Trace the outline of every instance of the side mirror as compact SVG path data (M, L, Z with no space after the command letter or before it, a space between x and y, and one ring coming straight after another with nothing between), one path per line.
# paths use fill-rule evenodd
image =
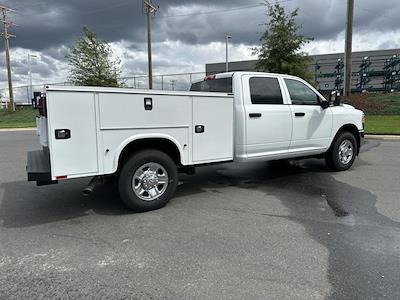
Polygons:
M340 92L336 90L335 90L331 92L329 100L329 103L331 103L335 106L339 106L340 104Z
M330 102L326 101L327 100L322 100L320 103L320 105L322 109L326 109L330 106Z

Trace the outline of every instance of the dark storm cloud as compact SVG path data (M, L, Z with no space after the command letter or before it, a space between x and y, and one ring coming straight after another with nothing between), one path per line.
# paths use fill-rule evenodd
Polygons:
M96 32L103 38L109 41L117 41L123 39L142 39L141 34L137 33L143 22L143 17L140 12L141 6L139 1L131 1L124 0L113 2L106 0L98 0L86 1L76 0L60 1L56 2L52 0L40 0L36 1L20 1L16 8L18 12L14 18L19 27L14 29L18 34L18 38L13 41L12 45L35 50L41 50L61 45L67 45L72 43L80 34L83 26L87 26ZM6 5L14 8L13 2Z
M14 19L20 26L13 30L18 34L18 38L12 41L12 45L35 50L41 50L71 44L80 33L83 26L87 26L96 32L101 37L110 42L124 40L132 41L139 44L146 41L146 27L145 17L142 12L142 0L136 0L71 0L65 1L43 0L32 1L24 0L17 1L6 0L5 5L15 8L18 12ZM154 19L154 41L173 40L179 40L189 44L207 43L214 41L221 41L226 31L235 36L232 42L237 43L253 44L257 42L259 34L262 28L257 26L265 20L264 7L256 7L239 10L233 10L231 8L256 5L263 1L257 0L221 0L217 1L207 0L199 1L159 0L154 2L160 5L160 9ZM328 39L334 37L344 29L345 5L345 0L281 0L284 5L291 9L300 8L299 20L303 25L304 34L320 39ZM355 30L384 30L398 28L400 24L400 18L396 17L400 10L396 0L375 1L371 0L356 1ZM170 16L188 14L189 16L172 17ZM217 12L209 14L202 14L208 11ZM217 13L222 10L228 10L224 13Z
M32 63L32 72L36 80L44 81L65 80L67 67L65 57L68 52L68 47L80 35L83 26L87 26L97 33L99 37L109 42L125 41L119 54L123 60L123 69L128 75L146 72L146 19L142 9L142 0L0 0L2 4L17 10L17 14L9 16L20 26L12 28L11 32L16 34L17 38L10 40L12 51L12 68L18 84L25 84L27 80L27 55L29 51L38 56ZM198 56L190 51L188 44L197 48L212 42L223 42L226 32L233 36L231 43L244 45L249 48L258 43L258 39L264 28L260 24L266 22L265 6L258 6L263 0L152 0L161 7L154 18L153 36L154 46L154 66L166 71L168 66L174 66L176 71L199 62ZM298 23L302 23L302 33L310 37L314 37L316 42L335 40L345 27L345 18L346 0L279 0L289 11L299 7ZM354 34L358 36L373 32L381 37L386 34L387 38L378 42L368 41L369 48L377 49L398 47L399 42L390 36L389 32L400 29L400 7L397 0L378 1L374 0L357 0L355 7L355 21ZM0 59L0 84L5 85L5 73L4 59ZM210 60L206 49L202 63ZM186 47L183 52L174 47ZM0 52L0 56L4 58L4 52ZM181 57L176 57L179 52Z
M138 42L144 42L146 39L146 33L145 29L146 21L143 11L141 0L121 0L112 2L108 0L92 0L88 1L76 0L61 1L47 0L42 0L32 1L22 0L18 2L7 0L5 5L17 10L17 14L13 18L20 27L14 29L18 34L18 38L13 41L12 46L40 50L55 46L69 44L80 35L83 26L87 26L109 42L118 41L123 39ZM157 27L158 18L172 6L179 5L187 5L194 1L167 1L161 4L160 10L155 19L155 27ZM218 6L222 8L240 4L242 1L219 1ZM179 39L179 35L163 35L161 32L160 37ZM202 5L206 9L212 1L202 1Z
M327 40L336 37L338 33L342 32L345 28L346 8L346 0L324 0L320 1L310 0L301 0L297 1L292 1L286 5L289 8L299 7L300 9L298 20L302 25L304 34L320 40ZM355 1L354 32L354 34L361 34L365 32L378 31L384 32L396 29L400 27L400 18L397 17L400 12L400 8L398 0L388 0L382 1L368 0Z

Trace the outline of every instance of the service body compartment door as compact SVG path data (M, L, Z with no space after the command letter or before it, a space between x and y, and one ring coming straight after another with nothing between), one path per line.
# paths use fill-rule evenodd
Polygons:
M225 97L193 97L193 161L195 164L219 161L227 161L233 159L233 98Z
M97 139L96 130L95 94L92 92L73 92L53 91L49 90L47 95L48 99L48 117L51 167L53 178L58 176L79 177L94 174L98 172Z

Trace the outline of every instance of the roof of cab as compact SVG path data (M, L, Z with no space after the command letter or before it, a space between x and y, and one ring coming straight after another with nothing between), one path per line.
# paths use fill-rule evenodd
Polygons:
M240 76L241 75L258 75L262 74L263 75L278 76L293 77L293 76L285 74L273 73L262 72L246 71L236 71L232 72L227 72L212 74L210 74L204 77L204 79L200 80L193 81L192 83L196 83L208 80L216 79L233 77L235 74Z
M279 76L290 76L290 75L279 73L258 72L254 71L237 71L235 72L228 72L216 74L215 73L216 77L217 78L232 77L234 74L239 75L258 75L263 74L261 75Z

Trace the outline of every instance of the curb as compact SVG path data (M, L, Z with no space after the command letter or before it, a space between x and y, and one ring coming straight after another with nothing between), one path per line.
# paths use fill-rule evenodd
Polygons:
M392 141L400 141L400 135L370 135L366 134L365 137L365 139L379 140Z
M5 132L26 131L36 131L36 128L32 127L28 127L30 128L0 128L0 132Z

